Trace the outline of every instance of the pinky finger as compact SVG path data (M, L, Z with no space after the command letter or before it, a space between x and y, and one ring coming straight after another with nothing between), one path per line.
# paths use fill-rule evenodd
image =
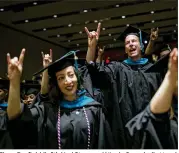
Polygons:
M11 57L9 53L7 53L7 63L9 64L11 60Z
M42 56L43 60L45 56L43 52L41 52Z

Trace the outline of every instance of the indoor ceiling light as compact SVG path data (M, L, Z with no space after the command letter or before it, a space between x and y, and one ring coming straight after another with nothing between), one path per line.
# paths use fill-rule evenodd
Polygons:
M46 28L44 28L43 31L46 31Z
M67 41L70 42L70 40Z
M112 18L106 18L103 20L110 20Z
M130 24L126 24L127 28L129 25Z
M0 11L4 11L3 7L2 9L1 7Z
M153 20L150 22L154 23L156 21Z
M151 14L154 14L154 11L151 11Z
M97 21L99 20L94 20L95 23L99 22Z
M118 3L116 6L117 7L119 7Z
M146 39L144 42L146 45L148 43Z
M78 46L79 46L79 44L75 44Z
M123 16L122 16L123 19L127 17Z
M33 2L33 5L37 5L37 2Z
M54 18L57 18L57 15L53 15Z
M82 11L85 13L89 11L87 10Z
M60 37L59 33L57 36L58 37Z
M26 23L30 21L29 20L25 20Z
M108 35L111 36L110 32Z
M82 34L82 31L78 32L81 34Z
M105 30L105 28L102 28L102 30Z
M68 27L71 27L72 25L73 24L68 24Z

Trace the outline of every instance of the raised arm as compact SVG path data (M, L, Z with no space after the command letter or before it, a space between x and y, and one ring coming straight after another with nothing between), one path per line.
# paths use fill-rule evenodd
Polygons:
M158 28L154 29L156 28L152 28L151 31L150 39L146 49L145 52L146 55L151 55L153 53L154 45L155 40L158 38L158 33L159 29Z
M41 85L41 89L40 93L43 94L47 94L49 90L49 82L48 69L47 69L43 72ZM43 66L44 68L48 66L51 62L52 64L52 49L50 49L50 55L48 54L43 55L45 54L42 52Z
M118 68L118 64L114 63L111 63L106 66L100 64L95 62L95 56L97 41L99 40L101 24L100 22L98 25L97 31L89 32L87 28L85 26L85 30L87 34L88 38L88 49L86 57L88 72L89 72L93 82L94 82L94 85L99 88L109 88L109 87L111 84L111 82L114 78L115 74L114 74ZM105 81L105 85L104 83Z
M8 100L8 104L7 111L8 117L10 120L16 118L21 112L20 92L20 81L23 69L23 62L25 53L25 49L22 49L21 53L18 60L18 57L15 57L11 59L10 55L8 52L7 57L8 73L8 77L10 81L9 94Z
M160 87L152 99L150 105L151 112L155 113L153 114L158 114L167 112L170 108L171 107L173 94L175 93L178 88L177 81L178 83L178 51L176 48L171 52L169 61L168 66L168 70L162 83Z

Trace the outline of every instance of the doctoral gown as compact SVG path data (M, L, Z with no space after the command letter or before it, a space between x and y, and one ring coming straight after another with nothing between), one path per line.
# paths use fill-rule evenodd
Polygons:
M161 73L157 72L149 73L145 71L153 65L148 62L144 64L130 65L123 62L112 62L105 66L93 63L88 65L88 69L93 81L96 80L96 85L101 89L110 89L108 102L105 102L107 110L108 114L107 113L108 118L112 131L115 142L116 148L121 149L125 148L127 149L131 147L128 144L128 139L125 130L125 126L127 122L139 113L144 110L157 90L160 85L162 80Z
M79 97L77 101L73 102L64 102L65 104L56 102L56 103L52 102L47 95L45 96L39 94L41 103L36 103L33 108L29 109L25 104L24 109L22 114L14 121L14 123L19 122L24 124L29 123L28 130L30 130L33 126L33 129L37 128L37 148L42 149L58 149L59 146L58 141L58 137L57 128L58 130L57 122L59 114L58 115L59 108L60 110L60 144L62 149L88 149L88 141L89 135L88 131L89 129L84 111L85 109L90 127L90 149L104 149L109 148L109 149L113 148L113 140L110 128L108 123L103 112L103 109L101 104L95 101L95 100L84 95ZM18 127L15 128L18 130Z
M170 120L169 118L169 114L168 112L160 114L153 114L151 111L149 106L147 106L147 108L143 111L137 115L126 124L126 127L131 138L131 144L132 148L139 149L177 149L178 147L178 126L176 121L174 120Z

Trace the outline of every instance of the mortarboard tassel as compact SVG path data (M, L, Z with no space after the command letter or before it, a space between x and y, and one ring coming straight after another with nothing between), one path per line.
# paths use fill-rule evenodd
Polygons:
M142 42L142 33L140 29L139 30L139 36L141 48L142 52L144 52L144 46Z

